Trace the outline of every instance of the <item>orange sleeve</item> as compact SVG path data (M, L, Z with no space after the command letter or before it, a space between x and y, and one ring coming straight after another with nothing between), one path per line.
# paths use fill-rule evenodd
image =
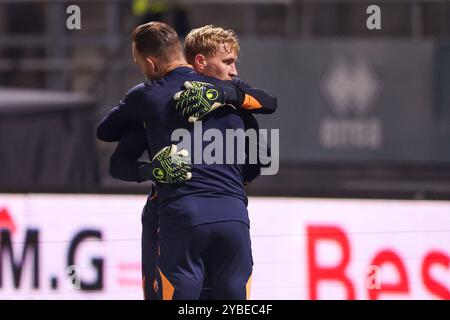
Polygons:
M251 96L247 94L245 94L244 101L242 105L242 108L247 109L249 110L262 108L262 106L256 99Z

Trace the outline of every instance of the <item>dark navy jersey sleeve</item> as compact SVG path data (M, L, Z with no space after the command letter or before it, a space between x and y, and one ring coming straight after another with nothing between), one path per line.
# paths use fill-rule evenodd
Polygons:
M256 137L257 137L256 141L248 139L246 139L245 146L246 159L245 163L242 168L243 181L245 185L250 183L259 176L261 175L261 168L267 166L262 164L260 160L260 152L262 148L266 148L261 152L270 157L270 147L268 146L266 141L262 141L262 137L259 136L259 126L257 120L253 114L249 111L241 108L239 113L244 122L244 126L246 131L250 129L255 130L257 134ZM251 163L249 157L250 159L250 152L255 152L256 151L257 155L257 159L256 163Z
M254 113L269 114L273 113L277 108L277 98L260 89L252 87L241 79L236 78L232 80L233 85L236 87L237 91L241 91L241 95L239 93L240 101L239 107L240 106L245 109L249 110Z
M128 91L126 95L119 103L116 107L112 109L108 115L103 118L97 128L97 139L107 142L112 142L119 141L127 132L141 128L143 125L143 120L145 116L143 112L144 109L141 103L144 101L143 96L144 84L140 84Z
M143 182L151 179L149 164L148 162L137 161L147 149L148 144L145 129L142 127L141 129L128 132L122 137L110 159L110 172L113 177L122 180L134 182Z
M245 148L246 157L246 161L242 168L243 183L246 185L248 184L258 177L261 173L261 166L257 163L252 165L249 161L249 155L250 149L255 147L254 145L258 141L248 141L251 139L246 139ZM257 121L253 115L249 111L245 110L241 110L240 115L244 121L244 126L245 130L252 129L256 130L257 133L259 128ZM257 145L256 148L257 151Z

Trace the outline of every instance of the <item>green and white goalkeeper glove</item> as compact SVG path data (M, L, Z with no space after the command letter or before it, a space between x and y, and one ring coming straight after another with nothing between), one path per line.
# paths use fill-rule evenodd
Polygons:
M186 89L182 91L178 92L174 95L174 100L177 101L176 105L176 109L180 111L182 115L188 117L188 121L192 123L200 119L207 114L226 104L223 91L209 83L192 81L194 82L185 81L184 85Z
M150 167L153 181L161 183L171 184L182 183L192 178L192 173L188 171L191 167L189 158L187 158L189 154L187 150L183 149L177 152L177 146L173 144L171 146L163 147L153 158Z

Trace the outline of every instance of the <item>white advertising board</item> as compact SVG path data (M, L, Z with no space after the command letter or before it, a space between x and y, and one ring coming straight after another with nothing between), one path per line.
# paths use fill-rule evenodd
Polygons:
M254 266L251 299L429 299L450 298L450 202L436 201L293 199L283 198L250 198L249 205ZM98 195L0 195L0 299L142 299L140 260L141 232L140 217L146 196Z

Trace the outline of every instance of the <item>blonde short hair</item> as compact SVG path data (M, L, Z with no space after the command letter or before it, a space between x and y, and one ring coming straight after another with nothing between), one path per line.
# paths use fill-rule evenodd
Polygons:
M194 29L186 36L184 44L184 52L186 59L189 63L193 64L196 54L202 54L206 56L210 56L214 55L221 45L226 43L230 45L231 50L234 50L237 55L239 54L240 50L236 33L230 29L226 30L220 27L216 27L212 25L208 25Z

